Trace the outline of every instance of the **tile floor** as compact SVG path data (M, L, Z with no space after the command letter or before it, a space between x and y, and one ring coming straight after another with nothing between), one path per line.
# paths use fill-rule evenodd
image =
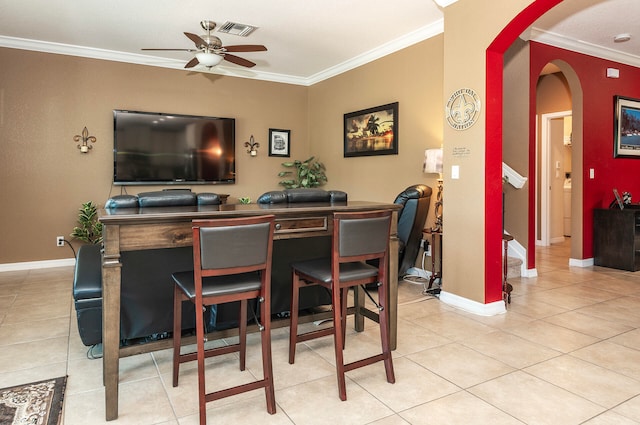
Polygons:
M387 384L381 363L348 373L348 401L339 402L335 380L331 339L318 340L299 345L296 365L287 364L287 328L273 331L273 349L277 415L266 414L263 391L257 391L208 404L208 424L365 424L388 425L413 424L640 424L640 274L601 268L568 268L568 244L538 249L538 278L510 280L515 289L507 314L483 318L448 307L435 298L421 296L421 286L402 282L399 312L399 340L394 360L397 383ZM0 273L0 387L63 375L69 376L64 406L64 425L104 424L104 391L101 383L102 361L88 359L77 332L71 295L72 268L53 269ZM196 376L193 367L183 366L179 388L172 388L170 381L170 350L121 359L120 416L114 424L197 424ZM234 354L210 360L221 372L208 375L208 389L241 382L261 373L258 340L254 334L250 338L247 372L238 372ZM377 347L375 326L365 332L348 334L346 357L351 359Z

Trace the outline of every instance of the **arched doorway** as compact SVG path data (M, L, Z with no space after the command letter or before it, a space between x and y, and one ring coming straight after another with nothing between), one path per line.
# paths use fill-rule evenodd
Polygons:
M583 266L583 221L584 207L582 202L583 196L583 99L582 85L576 72L568 63L563 60L552 59L551 63L556 66L567 82L571 100L569 108L573 117L571 129L571 223L570 231L571 243L569 265ZM535 98L535 81L542 69L542 65L538 63L532 66L532 81L531 96ZM532 151L534 150L537 142L534 136L531 140ZM535 261L532 256L527 261ZM535 249L533 249L531 254L535 254Z
M485 139L486 144L485 155L486 172L485 181L485 304L502 300L501 276L502 198L501 184L502 158L503 94L503 64L504 54L512 43L536 20L563 0L536 0L527 7L509 22L488 47L486 51L486 95L487 101ZM530 232L528 240L535 240L535 217L529 217L529 226ZM535 205L535 199L529 194L529 205Z

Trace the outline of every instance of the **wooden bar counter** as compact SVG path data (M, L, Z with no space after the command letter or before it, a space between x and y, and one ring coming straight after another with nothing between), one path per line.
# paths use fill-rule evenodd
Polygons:
M271 214L276 216L275 239L308 238L322 236L331 236L333 227L332 214L336 212L383 210L392 209L394 213L389 240L389 303L388 310L391 345L395 350L397 338L397 303L398 263L397 212L401 207L395 204L359 201L351 201L342 203L248 204L225 204L213 206L159 207L106 210L99 210L99 219L103 226L104 250L102 260L103 304L103 369L105 390L106 420L118 419L119 358L132 353L126 353L131 347L120 347L120 342L121 252L148 249L183 247L192 245L191 220L196 219L209 219ZM151 344L135 345L135 353L147 352L167 347ZM356 321L356 327L361 327L364 319L360 318Z

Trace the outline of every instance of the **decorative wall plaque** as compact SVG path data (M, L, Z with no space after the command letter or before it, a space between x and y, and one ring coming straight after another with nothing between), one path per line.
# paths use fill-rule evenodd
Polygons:
M471 127L476 121L479 116L481 107L480 99L473 89L467 88L462 88L455 91L448 100L445 109L445 116L449 125L456 130L465 130Z

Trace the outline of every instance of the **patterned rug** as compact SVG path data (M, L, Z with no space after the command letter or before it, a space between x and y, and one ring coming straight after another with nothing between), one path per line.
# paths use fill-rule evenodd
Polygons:
M33 383L0 389L0 425L20 425L24 424L35 425L58 425L61 417L63 399L66 382L66 376Z

